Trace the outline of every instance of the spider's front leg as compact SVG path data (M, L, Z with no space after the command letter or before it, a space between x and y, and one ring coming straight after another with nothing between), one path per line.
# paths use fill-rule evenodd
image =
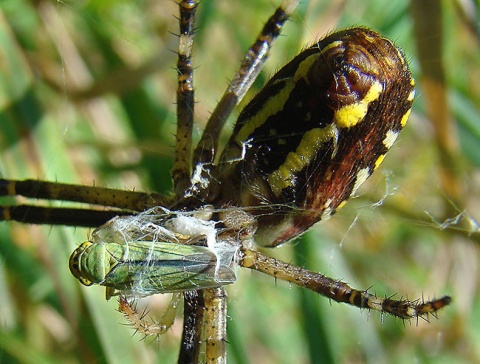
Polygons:
M147 209L153 206L165 206L169 204L169 199L158 194L107 188L59 183L36 180L12 180L0 179L0 196L20 196L37 199L75 202L110 208L110 210L89 208L46 207L30 205L1 205L0 210L0 221L18 221L23 223L91 227L97 227L117 216L133 214Z

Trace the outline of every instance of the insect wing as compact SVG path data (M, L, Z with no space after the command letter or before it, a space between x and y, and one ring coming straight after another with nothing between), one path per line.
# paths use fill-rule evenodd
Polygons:
M136 242L126 244L106 243L104 244L116 262L106 274L104 280L99 284L112 288L107 292L107 296L111 296L113 288L114 292L137 296L147 296L152 294L184 291L196 289L216 287L232 283L236 280L235 274L229 266L223 265L217 265L217 257L208 248L204 247L167 243Z

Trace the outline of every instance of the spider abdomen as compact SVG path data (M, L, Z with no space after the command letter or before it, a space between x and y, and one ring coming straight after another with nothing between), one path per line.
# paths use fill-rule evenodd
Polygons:
M221 183L222 196L230 196L225 203L250 207L259 220L259 228L255 237L258 244L275 247L299 235L319 220L326 219L333 215L359 187L378 167L406 122L414 99L414 82L403 54L391 41L370 30L363 28L353 28L332 34L302 52L276 74L241 113L222 157L217 178Z

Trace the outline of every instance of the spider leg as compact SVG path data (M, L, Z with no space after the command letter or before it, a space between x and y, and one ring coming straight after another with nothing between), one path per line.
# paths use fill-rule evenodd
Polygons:
M171 300L163 315L159 321L155 320L145 320L148 313L146 310L141 314L138 313L135 300L129 301L126 296L120 295L119 300L119 306L118 310L129 320L136 333L139 333L145 336L156 336L157 338L161 335L165 334L172 326L175 320L178 304L182 296L181 293L174 293Z
M209 289L204 290L205 306L205 325L206 353L205 363L226 363L226 323L227 305L226 300L227 296L224 288L220 287L221 288Z
M0 221L14 221L32 224L37 224L58 225L95 228L113 218L117 216L122 216L132 214L130 212L119 210L108 210L104 211L87 209L67 208L43 207L31 205L2 205L0 208Z
M194 36L194 22L198 2L193 0L183 0L178 3L180 15L179 20L179 38L177 68L177 127L174 165L171 173L177 198L181 199L186 193L191 184L190 180L192 167L191 163L192 153L192 134L194 118L194 93L193 70L191 59ZM204 310L205 306L204 290L184 292L184 319L182 339L178 363L190 362L195 363L199 362L200 353L202 345L203 328L205 324ZM209 306L209 310L215 311L214 307ZM223 357L227 354L224 348ZM216 330L223 330L219 326ZM209 301L209 305L213 304Z
M135 211L142 211L150 207L161 205L168 205L168 199L161 195L156 193L149 193L92 186L87 186L43 181L30 179L21 181L0 179L0 196L9 196L18 195L38 199L78 202L111 207Z
M149 207L169 204L169 200L160 194L121 190L90 186L76 185L42 181L30 179L21 181L0 179L0 196L13 196L18 195L30 198L85 203L106 207L110 207L118 209L113 211L72 208L41 207L29 205L3 205L0 209L0 220L12 220L27 223L63 225L72 225L72 221L75 221L74 226L97 227L115 216L130 214L148 209Z
M402 299L398 300L391 299L390 297L378 297L367 292L367 290L357 290L342 282L320 274L292 265L271 257L266 256L258 252L247 249L243 249L240 265L246 268L254 269L278 279L290 282L297 285L311 290L336 301L337 302L350 304L356 307L370 309L393 315L402 319L425 318L430 314L435 315L438 310L450 304L452 297L446 296L426 302L417 300L411 301Z
M203 292L199 290L200 291L188 291L184 293L184 317L182 339L179 356L178 363L198 363L199 361L202 338L202 331L204 320L204 299Z
M184 195L186 190L190 185L192 142L192 133L194 118L194 96L193 69L191 61L194 33L194 22L196 10L199 2L191 0L179 1L179 8L180 12L179 23L180 32L179 37L177 68L178 85L177 90L177 129L175 149L175 159L172 174L175 193L179 199Z
M281 4L267 21L253 45L248 49L242 61L239 69L233 78L209 119L201 138L195 150L193 164L195 166L199 164L212 163L215 158L215 154L218 149L218 142L221 131L233 109L242 99L257 77L268 57L273 43L280 33L284 24L289 18L299 3L299 0L283 0Z
M213 162L218 145L220 133L229 115L244 95L258 75L266 60L273 42L279 35L283 25L297 6L299 0L284 0L281 5L269 19L255 42L247 52L239 69L213 113L208 123L194 154L193 166L201 166ZM190 162L194 106L193 69L191 63L191 52L193 41L193 22L197 3L193 1L181 1L179 5L180 11L180 37L177 68L178 76L177 103L177 137L175 162L172 174L174 181L176 195L181 198L190 186L190 179L191 167ZM226 297L223 289L201 290L196 300L198 305L202 295L204 295L205 323L208 323L206 329L206 361L224 362L226 358ZM198 319L196 310L189 310L186 301L184 317L184 338L201 335L198 328L202 323ZM198 345L198 341L193 343L183 341L179 360L192 355L188 347ZM201 173L208 173L208 167L205 166ZM192 184L195 178L192 174Z

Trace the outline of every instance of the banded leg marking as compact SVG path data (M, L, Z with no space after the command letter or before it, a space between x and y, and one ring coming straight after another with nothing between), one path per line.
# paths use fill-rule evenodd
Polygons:
M346 303L356 307L370 309L390 314L403 319L421 318L425 318L430 314L435 315L438 310L450 304L452 297L446 296L426 302L417 300L413 301L405 300L395 300L387 297L383 298L373 295L364 290L353 289L347 284L320 274L303 269L251 250L243 249L243 256L240 262L241 266L259 271L281 280L287 281L311 290L340 303Z

